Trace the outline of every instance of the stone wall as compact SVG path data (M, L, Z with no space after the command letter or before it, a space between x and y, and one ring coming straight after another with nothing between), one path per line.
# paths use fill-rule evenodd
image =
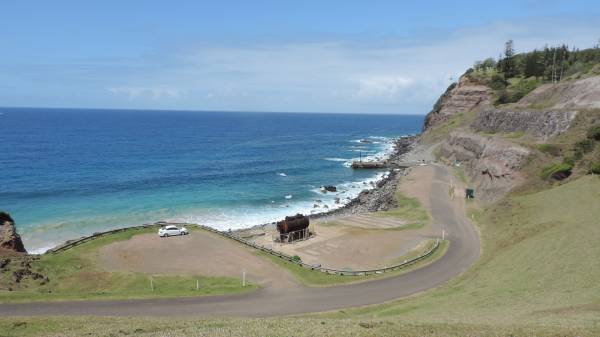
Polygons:
M505 133L516 132L523 132L543 139L547 139L558 135L568 129L572 121L576 115L575 111L556 110L536 111L518 111L503 109L488 108L479 112L471 126L474 130L494 133L499 132Z

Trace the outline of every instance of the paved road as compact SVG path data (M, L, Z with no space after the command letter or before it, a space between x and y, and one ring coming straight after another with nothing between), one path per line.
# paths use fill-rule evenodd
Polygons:
M108 301L55 302L0 305L0 316L15 315L104 315L108 316L167 315L208 315L261 317L315 312L380 303L396 299L427 290L437 286L456 276L469 267L479 257L479 237L461 209L448 198L448 184L451 178L446 167L435 166L435 178L432 182L430 201L432 218L437 223L444 223L446 230L446 238L450 240L450 244L445 255L433 263L419 269L400 275L362 283L323 288L315 288L301 287L287 291L264 288L252 293L241 295L163 299Z

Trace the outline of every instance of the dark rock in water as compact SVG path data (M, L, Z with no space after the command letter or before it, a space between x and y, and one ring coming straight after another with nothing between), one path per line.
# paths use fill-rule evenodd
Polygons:
M373 142L367 139L362 139L358 141L361 143L366 144L374 143Z
M326 185L328 186L322 186L321 189L323 191L332 192L336 192L337 190L336 186L330 185Z
M26 251L20 236L16 231L14 221L7 212L0 212L0 250L5 250L22 253L26 253Z

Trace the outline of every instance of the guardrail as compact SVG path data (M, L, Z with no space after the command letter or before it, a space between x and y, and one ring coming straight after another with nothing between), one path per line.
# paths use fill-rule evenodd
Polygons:
M157 223L153 224L146 224L138 226L128 227L95 233L89 236L78 239L68 241L64 244L51 249L45 252L53 254L67 250L81 244L103 236L134 229L137 230L168 225L180 225L195 226L202 229L233 240L240 243L298 265L304 268L322 272L333 275L352 276L362 276L383 273L404 268L417 262L433 254L439 248L440 242L437 238L433 246L426 252L419 256L401 263L383 268L354 271L332 269L308 264L296 259L291 256L260 245L235 235L231 232L220 231L208 226L188 223Z
M233 234L234 233L219 231L210 227L202 225L196 225L200 228L231 239L256 249L275 256L292 263L296 264L305 268L333 275L354 276L362 276L366 275L379 274L407 267L433 254L439 247L440 242L437 238L432 248L423 254L419 256L401 263L383 268L378 269L362 270L356 271L340 270L311 265L295 259L291 256L274 250L257 244L253 242L243 239Z

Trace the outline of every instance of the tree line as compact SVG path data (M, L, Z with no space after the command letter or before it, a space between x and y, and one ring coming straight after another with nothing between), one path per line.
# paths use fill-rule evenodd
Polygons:
M584 74L590 71L595 65L600 64L600 43L593 48L585 49L581 50L574 47L569 48L569 46L565 44L557 46L546 46L540 50L534 49L533 51L519 54L515 53L514 42L510 40L505 43L504 52L497 60L490 58L475 63L473 70L484 70L495 69L505 80L516 77L528 78L533 77L540 80L555 83L568 76L578 73Z

